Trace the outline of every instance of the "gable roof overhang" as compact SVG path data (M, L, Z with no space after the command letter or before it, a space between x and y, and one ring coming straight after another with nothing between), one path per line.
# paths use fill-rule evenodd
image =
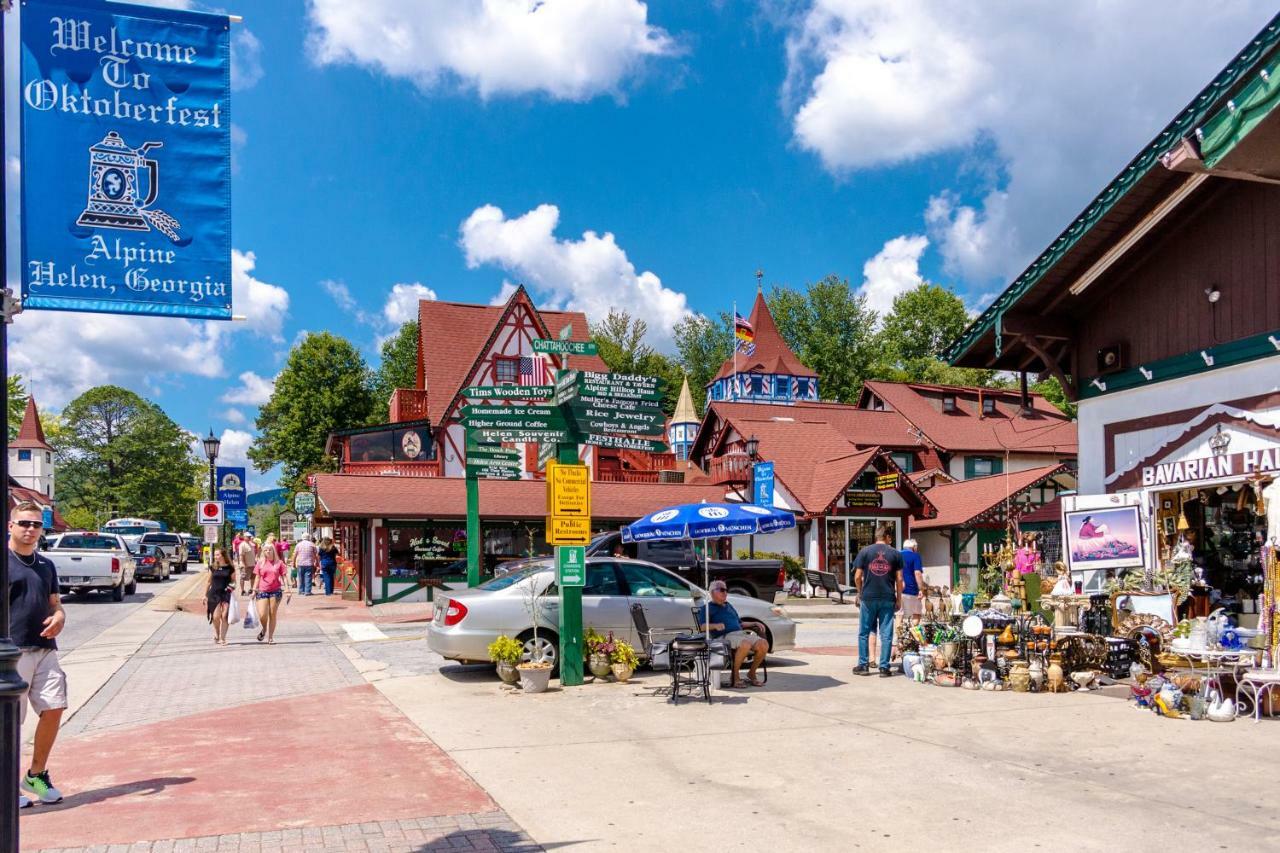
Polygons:
M966 527L982 522L993 513L1001 511L1006 504L1015 504L1019 495L1056 477L1070 473L1070 468L1064 464L1035 468L1013 473L1004 473L934 486L925 493L938 509L937 515L932 518L913 524L913 529L934 530Z
M1057 377L1073 400L1079 396L1074 383L1080 367L1072 363L1076 312L1087 307L1088 299L1080 299L1090 284L1172 215L1206 200L1229 179L1274 180L1273 172L1280 176L1280 148L1267 142L1280 139L1276 68L1280 37L1280 13L1114 178L1067 228L991 304L944 353L944 358L958 366L1033 372ZM1211 144L1202 169L1185 157L1188 147L1203 159L1205 141ZM1235 99L1247 101L1247 111Z

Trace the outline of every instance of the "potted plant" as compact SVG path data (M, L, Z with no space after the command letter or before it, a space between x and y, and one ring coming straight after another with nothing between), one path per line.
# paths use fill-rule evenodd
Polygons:
M553 664L545 660L531 660L518 663L517 670L522 691L530 693L540 693L547 690ZM522 588L523 602L532 622L533 647L535 651L540 647L538 636L539 623L542 612L542 591L538 587L539 575L535 574L525 580Z
M630 644L623 640L614 640L612 652L610 656L612 672L617 681L622 682L628 681L639 664L639 660L635 650Z
M588 669L595 678L607 678L611 670L611 661L610 657L614 643L611 632L607 639L589 626L584 633L584 646L588 653Z
M522 644L517 640L504 634L498 636L488 647L488 653L491 661L497 665L497 672L502 681L507 684L514 684L520 678L516 668L522 658L523 650Z

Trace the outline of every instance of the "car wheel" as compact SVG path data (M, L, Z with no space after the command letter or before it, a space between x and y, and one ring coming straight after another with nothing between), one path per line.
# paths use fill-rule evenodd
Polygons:
M523 643L522 662L546 661L552 663L552 677L557 677L559 669L559 657L558 636L553 632L546 630L540 630L535 641L533 630L528 630L517 638Z
M755 597L755 591L750 587L745 585L740 582L730 582L728 585L728 593L749 597Z
M69 586L65 586L59 585L59 594L62 596L66 596L71 593L71 589Z
M135 579L130 581L125 587L125 595L134 595L137 591L137 581L135 576Z
M123 602L125 595L125 590L124 585L122 582L110 590L111 597L114 602Z

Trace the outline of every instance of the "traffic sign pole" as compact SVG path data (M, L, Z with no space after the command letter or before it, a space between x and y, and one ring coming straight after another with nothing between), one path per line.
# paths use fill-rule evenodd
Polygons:
M477 587L480 583L481 528L480 524L478 479L475 468L468 463L465 477L466 495L467 578L468 587ZM471 430L464 428L464 447L469 458L474 445L470 440Z
M582 639L583 629L582 606L582 587L558 585L559 596L560 678L561 686L577 686L584 684ZM557 448L557 461L562 464L579 465L577 443L558 443Z

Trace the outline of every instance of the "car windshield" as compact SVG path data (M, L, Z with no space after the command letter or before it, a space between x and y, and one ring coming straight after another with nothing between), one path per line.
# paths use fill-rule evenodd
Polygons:
M87 549L120 550L119 540L112 536L64 535L58 540L57 547L61 549Z
M180 541L177 535L173 534L155 533L149 533L142 536L142 541L149 543L174 544L178 544Z
M489 591L495 591L505 589L529 577L546 570L548 564L540 562L492 579L479 585L478 589Z

